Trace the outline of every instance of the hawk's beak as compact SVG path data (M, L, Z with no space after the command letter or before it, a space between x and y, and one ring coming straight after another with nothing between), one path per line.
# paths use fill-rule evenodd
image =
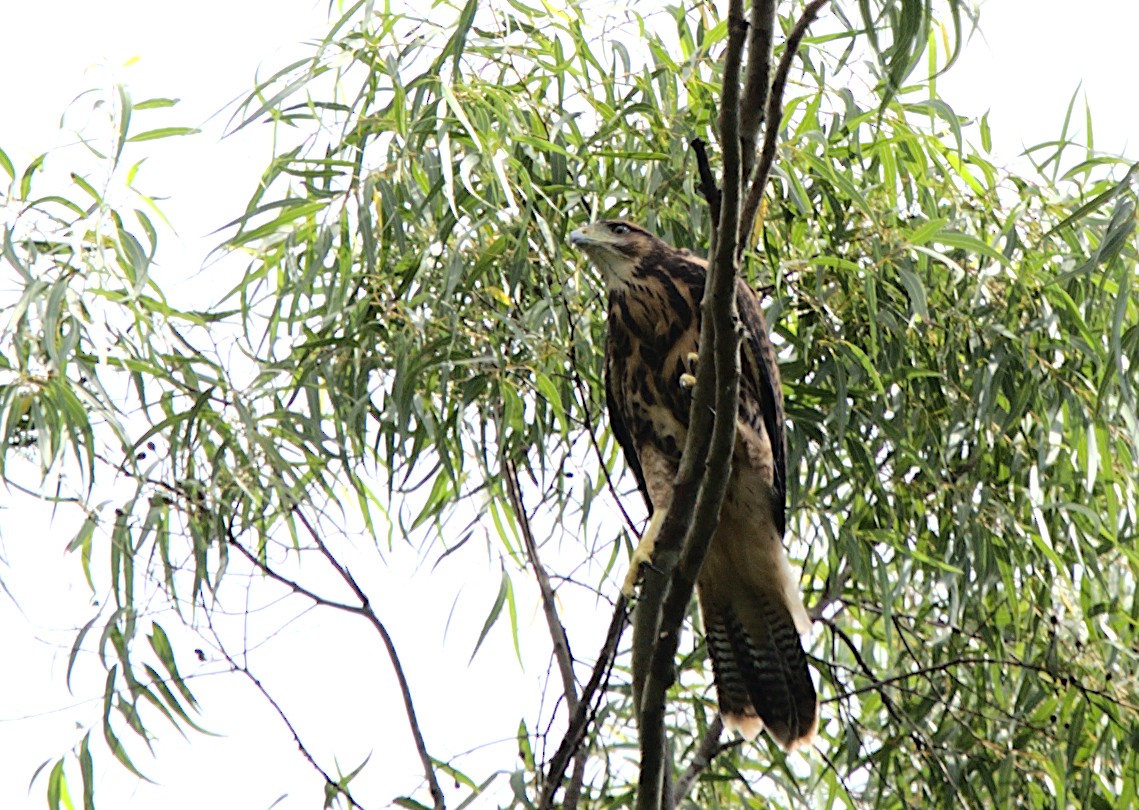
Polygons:
M572 245L581 246L589 243L590 241L584 230L579 228L571 232L569 236L569 240Z

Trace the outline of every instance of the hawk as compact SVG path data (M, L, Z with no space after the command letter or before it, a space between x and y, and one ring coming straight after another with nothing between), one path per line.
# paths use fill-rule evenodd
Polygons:
M737 430L730 478L718 525L696 583L724 726L753 739L763 728L788 751L809 743L817 728L817 698L800 638L810 625L784 546L786 475L783 403L779 373L757 295L746 283L737 279L737 306L743 333ZM624 591L631 596L641 563L651 558L653 541L670 503L689 421L693 364L699 341L700 311L708 265L703 259L673 247L634 223L606 219L573 231L569 237L603 273L608 293L605 377L607 407L612 429L653 516L634 558Z

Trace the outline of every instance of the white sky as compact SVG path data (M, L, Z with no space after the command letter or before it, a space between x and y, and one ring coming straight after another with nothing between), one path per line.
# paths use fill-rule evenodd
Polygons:
M185 242L167 240L159 257L166 269L192 279L209 245L208 233L237 215L270 155L269 132L249 127L240 137L217 142L224 116L206 125L211 115L250 87L259 66L264 74L306 52L297 44L323 35L326 4L312 0L205 0L195 3L159 1L0 0L0 145L19 167L57 141L57 122L71 98L103 82L107 69L129 83L133 98L180 97L177 123L207 126L207 135L174 141L153 152L143 185L173 197L163 205ZM983 38L975 36L958 65L938 83L942 95L962 115L990 114L998 162L1012 162L1021 148L1056 136L1069 98L1081 81L1091 104L1098 147L1139 158L1139 114L1132 73L1139 8L1126 0L1087 0L1076 13L1060 1L991 0L982 17ZM504 622L494 630L472 666L467 666L471 644L498 589L498 565L474 544L433 574L406 547L386 557L359 552L358 563L404 659L429 747L441 759L483 741L513 737L522 705L533 718L548 653L532 593L521 592L520 622L539 634L519 667ZM62 685L73 629L90 618L89 594L63 550L76 527L43 508L12 510L0 499L0 576L21 605L0 594L0 808L43 807L46 779L42 775L29 796L27 783L38 764L78 742L77 723L97 726L102 676L93 661L81 666L74 697ZM337 752L346 771L373 752L360 793L370 809L419 784L419 770L387 661L366 631L336 632L335 621L320 612L307 614L261 651L253 664L330 771ZM101 768L98 786L102 808L270 807L319 807L322 786L269 708L234 676L219 674L191 681L205 709L202 722L222 738L192 737L188 744L157 720L159 760L152 762L136 739L122 735L143 771L162 782L156 787L140 783L115 764ZM572 627L588 616L592 634L608 617L607 609L565 593ZM470 768L478 776L494 765L510 769L516 749L511 742L478 755ZM224 671L217 663L199 664L168 621L184 674ZM570 641L583 656L592 656L600 640L575 636ZM280 623L281 610L269 612L252 636ZM432 596L461 592L455 604ZM1083 130L1082 104L1076 115L1076 130ZM344 648L345 637L356 639L360 647Z

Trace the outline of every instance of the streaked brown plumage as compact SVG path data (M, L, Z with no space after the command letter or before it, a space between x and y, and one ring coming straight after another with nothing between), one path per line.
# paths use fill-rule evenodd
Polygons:
M787 750L809 743L817 727L817 698L799 635L810 627L782 542L785 525L786 479L782 395L778 370L757 295L742 280L737 283L737 305L745 339L742 344L739 408L732 474L717 529L698 578L697 587L724 725L752 738L764 727ZM634 567L649 554L659 519L669 506L689 416L690 393L681 383L689 355L697 350L707 262L671 246L634 224L612 220L596 222L573 232L570 238L602 270L608 289L608 328L605 369L607 405L612 428L654 517L645 535L650 545L634 557ZM635 584L635 568L627 585Z

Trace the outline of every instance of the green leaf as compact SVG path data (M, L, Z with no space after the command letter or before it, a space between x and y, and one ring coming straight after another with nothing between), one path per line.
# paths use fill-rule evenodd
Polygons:
M83 802L84 810L94 810L94 769L89 747L90 732L83 736L80 746L79 759L83 788Z
M54 765L49 775L47 791L47 803L50 810L58 810L61 806L67 810L74 810L74 806L70 797L68 790L66 776L64 770L64 763L61 758Z
M472 662L487 635L499 617L511 589L508 575L503 567L499 590L491 609L485 621L468 662Z
M198 128L188 127L180 127L179 126L158 128L138 133L129 137L128 142L134 143L161 139L166 138L198 134L202 131Z
M129 93L124 84L118 84L115 88L119 102L118 118L119 132L112 164L117 166L128 139L133 107Z
M96 612L96 615L83 626L77 634L73 642L69 653L65 681L69 692L73 692L71 684L71 677L75 661L82 648L82 643L88 633L101 614Z
M0 149L0 168L2 168L9 177L10 179L14 180L16 176L16 173L13 165L10 159L3 149Z
M431 810L431 808L408 797L398 797L393 802L396 806L410 810Z
M154 622L148 640L152 649L169 675L172 682L187 702L192 706L198 706L196 701L178 670L169 640L163 628L158 624Z
M168 108L176 106L180 101L180 99L168 98L154 98L134 103L134 110L142 110Z
M531 771L535 768L535 763L528 730L524 720L520 720L519 726L516 737L518 744L519 754L524 766L527 771Z
M90 566L93 536L97 523L97 516L93 513L89 513L77 534L67 546L67 552L72 553L79 549L81 565L87 582L92 591L96 590Z
M924 286L918 276L900 264L897 270L908 295L913 313L923 321L929 321L929 313L926 293Z
M110 717L116 695L115 684L119 665L114 665L109 668L105 686L104 699L103 719L102 723L104 739L108 747L117 760L133 774L139 778L154 783L136 768L125 749L111 727Z
M34 159L25 170L20 179L19 191L20 199L25 200L29 199L32 180L35 172L42 168L44 161L48 155L42 154Z

